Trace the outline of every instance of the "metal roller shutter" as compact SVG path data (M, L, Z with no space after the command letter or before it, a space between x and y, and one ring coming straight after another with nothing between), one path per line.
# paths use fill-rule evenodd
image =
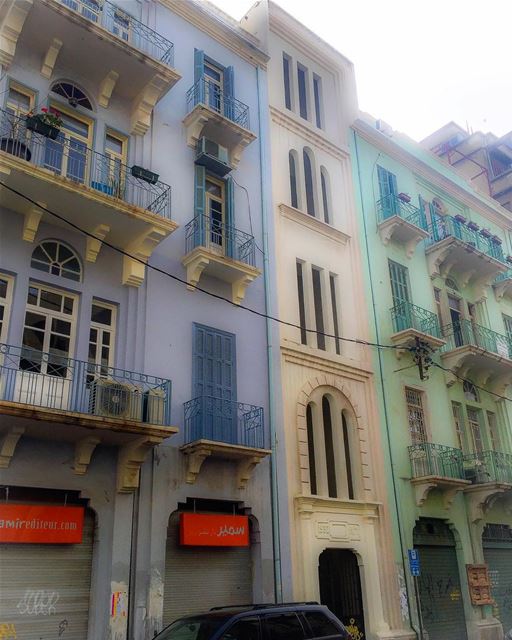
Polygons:
M179 513L173 513L170 519L168 530L165 571L163 620L166 625L181 616L203 612L214 606L237 604L244 604L252 602L252 560L250 547L217 548L207 547L180 547L179 542Z
M66 545L42 544L0 544L0 623L14 626L2 628L15 633L12 637L24 640L58 639L62 637L68 640L86 640L87 636L94 528L94 515L86 510L84 521L83 540L81 544ZM2 637L10 637L5 630Z
M512 534L509 527L503 526L489 526L484 530L483 543L484 559L489 569L492 588L492 596L496 603L493 609L493 614L502 622L505 634L512 629Z

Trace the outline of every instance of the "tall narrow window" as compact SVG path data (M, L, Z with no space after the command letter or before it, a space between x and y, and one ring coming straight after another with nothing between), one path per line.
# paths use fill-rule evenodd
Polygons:
M441 290L437 288L434 288L434 296L436 308L437 315L439 323L439 327L442 328L443 324L442 316L441 297Z
M490 441L493 451L501 452L501 447L498 426L496 418L496 414L489 411L487 413L487 417L489 428Z
M304 287L303 268L303 263L298 262L296 263L297 279L298 297L299 315L299 319L301 339L301 344L307 344L306 318L305 309Z
M306 210L308 214L315 216L315 203L314 190L313 167L309 151L305 149L303 151L304 173L306 197Z
M318 269L313 268L312 271L313 289L314 305L317 336L317 347L320 349L325 350L324 321L323 312L322 293L321 280L321 275Z
M283 53L283 75L284 87L285 107L290 110L292 109L291 92L291 83L290 70L291 62L290 57Z
M506 345L508 353L508 357L512 357L512 317L507 315L503 314L503 318L504 326L507 338L507 345Z
M299 64L297 70L298 83L299 103L299 112L301 117L307 120L308 118L308 112L307 89L307 70Z
M314 75L313 78L313 87L315 107L315 113L316 125L318 128L322 128L322 122L321 99L321 80L318 76Z
M455 430L458 446L462 451L466 450L465 449L465 441L464 422L462 414L462 408L460 404L452 401L452 412L454 420Z
M11 293L11 280L8 278L0 274L0 343L4 343L7 338L7 332L9 316Z
M345 458L346 471L347 477L348 493L349 499L354 499L354 488L353 483L352 468L350 446L350 441L347 421L346 416L344 411L342 411L342 420L343 438Z
M425 420L423 405L422 392L411 388L406 388L405 390L409 430L412 444L415 445L426 443L427 439Z
M331 304L332 308L333 320L334 333L336 337L335 342L335 349L337 354L340 355L340 340L338 339L339 333L339 328L337 307L336 288L336 276L332 274L330 276L330 282Z
M386 219L396 214L395 199L398 193L396 176L379 165L377 165L380 199L380 209L385 220Z
M107 376L109 368L114 367L114 338L116 310L114 306L94 301L91 308L91 319L89 341L89 352L88 357L89 367L89 371L92 377L103 377Z
M326 223L330 223L329 202L329 188L328 184L329 182L327 173L325 167L320 167L321 183L322 199L324 220Z
M312 408L310 403L308 403L306 411L306 420L307 428L308 446L309 468L311 494L316 495L317 491L316 465L315 454L314 431L313 423Z
M483 445L481 429L480 418L480 411L476 409L471 408L467 408L468 423L472 439L473 449L474 453L479 454L483 453Z
M336 498L337 496L336 474L334 448L333 441L332 422L331 409L329 399L325 396L322 397L322 408L324 431L327 475L328 493L329 497Z
M390 260L388 261L393 303L394 307L406 302L410 302L409 281L408 268Z
M298 209L298 203L297 180L297 170L295 152L291 151L289 153L289 164L290 186L290 190L291 206Z
M9 87L6 104L6 111L18 117L22 117L27 115L29 111L33 108L35 99L34 92L12 82Z

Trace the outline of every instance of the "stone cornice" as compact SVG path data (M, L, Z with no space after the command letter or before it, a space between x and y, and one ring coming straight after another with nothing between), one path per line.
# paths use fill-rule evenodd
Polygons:
M224 46L234 52L248 62L266 69L269 57L260 47L259 40L249 33L243 30L241 26L227 23L228 18L224 22L213 10L208 8L208 3L203 4L190 0L158 0L162 5L189 22L205 33L212 37Z
M346 245L350 238L349 235L314 217L282 202L279 206L280 215L310 230L320 234L332 241L339 244Z
M276 107L270 105L270 113L272 121L294 133L306 140L316 147L321 149L340 160L344 160L350 158L350 151L348 147L340 146L335 144L324 135L306 125L301 122L294 116L288 113L285 113Z
M281 343L281 351L284 361L339 376L352 379L358 382L365 382L373 376L373 371L368 365L360 361L351 359L328 352L322 352L320 356L320 351L293 342L282 338Z
M419 179L431 183L432 187L441 189L449 195L465 205L477 211L502 228L512 230L512 219L509 213L496 202L478 193L470 193L442 174L440 170L434 169L402 147L391 138L380 132L359 118L352 125L353 130L366 141L376 146L390 156L409 167ZM468 184L468 189L472 188Z
M374 502L351 500L344 500L340 499L301 494L295 497L295 503L299 512L336 513L371 516L378 517L380 508L382 504L381 502Z

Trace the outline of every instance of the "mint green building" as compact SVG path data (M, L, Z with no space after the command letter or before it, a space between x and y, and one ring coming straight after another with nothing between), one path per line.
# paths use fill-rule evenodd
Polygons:
M509 212L492 199L477 192L438 159L411 140L368 118L355 121L352 132L353 172L367 284L366 293L374 340L391 348L375 349L375 363L384 441L387 445L388 489L394 517L396 552L403 616L420 637L430 640L500 640L512 626L512 445L510 385L512 381L512 269L512 220ZM420 562L420 577L412 578L407 550L417 550ZM413 356L422 353L423 376Z

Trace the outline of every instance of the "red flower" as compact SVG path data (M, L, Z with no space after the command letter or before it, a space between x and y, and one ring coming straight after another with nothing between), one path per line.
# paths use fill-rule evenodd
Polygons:
M45 113L49 112L48 111L48 109L46 108L42 108L41 111Z

